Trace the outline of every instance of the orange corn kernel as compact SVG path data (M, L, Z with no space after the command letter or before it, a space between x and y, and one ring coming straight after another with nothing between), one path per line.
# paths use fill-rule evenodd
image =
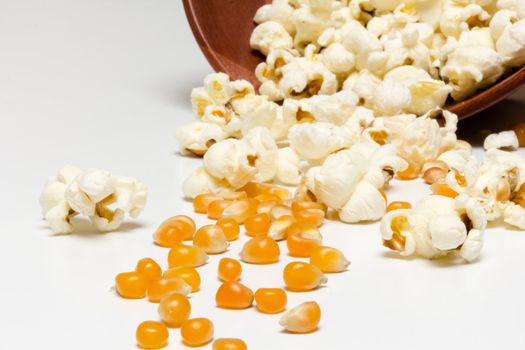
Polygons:
M396 173L398 179L403 180L411 180L417 178L419 175L421 170L419 165L413 161L408 159L404 160L408 163L408 167L404 170Z
M296 257L309 257L314 249L318 247L322 244L322 237L320 233L317 228L299 222L291 225L287 230L287 244L288 250L290 255Z
M259 203L256 199L252 198L247 198L245 199L241 199L233 202L225 208L222 213L222 217L233 218L237 223L242 223L249 217L257 214L257 208Z
M191 305L187 297L179 293L171 293L162 298L159 303L158 312L161 319L165 324L171 327L180 327L181 324L189 318L191 311Z
M283 215L271 223L268 234L269 237L277 241L279 241L287 238L287 230L290 226L296 222L295 218L290 215Z
M169 335L168 331L166 327L163 323L155 321L143 321L138 327L136 331L136 338L137 344L140 348L147 349L159 349L167 345Z
M277 204L279 205L275 205L271 210L270 213L272 220L276 220L282 216L287 215L294 216L290 207L282 204Z
M209 319L205 318L193 318L195 319L190 319L184 322L181 327L181 335L182 339L185 344L193 347L202 346L208 343L213 339L214 333L214 325Z
M209 204L207 210L207 214L208 218L216 220L220 218L226 208L227 207L232 204L232 201L228 200L220 199L214 201Z
M324 220L325 216L325 211L319 209L315 209L305 209L294 212L294 216L297 221L301 223L307 224L311 226L317 227L321 226Z
M216 225L205 225L197 230L194 236L193 241L194 246L198 247L205 251L208 254L217 254L225 252L228 248L229 244L224 233L220 227Z
M163 277L156 280L152 281L149 287L147 292L149 301L157 303L161 300L161 298L170 293L175 292L186 295L191 291L191 287L183 280L179 278L175 277Z
M274 195L276 196L282 201L288 200L292 198L292 195L290 191L284 188L275 186L271 186L271 187L267 192L267 194Z
M389 203L386 210L388 212L395 210L402 209L411 209L412 207L412 205L410 203L402 201L394 201L390 203Z
M458 196L458 193L453 190L450 186L445 183L441 182L437 182L431 185L431 187L432 193L435 195L439 195L454 198Z
M160 266L153 259L149 258L144 258L138 261L136 266L135 271L144 275L151 281L160 278L162 274L162 270Z
M208 256L205 251L198 247L186 245L180 243L172 247L168 255L168 264L170 268L177 267L197 267L205 264L208 260Z
M302 201L296 200L291 203L291 209L293 214L295 215L295 213L299 212L306 209L319 209L325 212L327 211L327 207L323 204L318 202L308 201Z
M310 258L310 263L320 269L324 273L332 273L341 272L346 270L350 263L345 257L343 253L339 250L335 248L324 246L320 246L313 249Z
M287 297L286 293L283 289L279 288L259 288L255 293L255 299L256 305L259 310L264 313L273 314L282 312L286 307L287 301Z
M218 276L220 280L224 282L229 281L239 281L242 271L241 264L237 260L229 258L222 258L219 263L218 268Z
M276 200L267 200L263 201L260 201L257 209L257 213L261 214L264 213L270 213L274 206L275 206L282 203L281 202Z
M232 309L243 309L251 307L252 303L253 303L254 295L251 289L240 283L235 281L228 282L224 282L218 289L216 295L216 302L217 306L221 308Z
M244 199L248 197L246 192L244 191L238 191L236 192L229 192L221 193L220 196L224 199L233 201L241 199Z
M256 199L260 202L269 202L273 201L274 202L281 203L282 201L277 195L271 194L261 194L254 197Z
M313 265L308 263L298 262L290 262L284 269L283 274L283 278L287 289L291 291L305 291L312 290L327 282L326 276L322 273L320 269Z
M154 241L157 244L164 247L172 247L174 244L182 242L184 240L190 240L195 232L195 224L193 220L189 217L184 215L179 215L170 218L166 220L161 224L153 235Z
M248 348L246 344L243 340L235 338L219 338L214 341L212 346L212 350L247 350Z
M521 147L525 147L525 122L519 122L521 123L517 123L512 126L512 129L515 133L518 139L520 148Z
M239 234L240 230L239 224L233 219L231 218L220 218L216 223L216 225L220 227L223 231L225 236L228 241L232 241L238 239Z
M241 260L247 263L258 264L269 264L277 262L279 259L280 254L280 250L279 246L276 241L266 236L258 236L253 238L246 242L241 251L240 256Z
M140 299L145 297L149 282L149 280L147 276L141 273L133 271L134 272L128 272L120 273L116 276L115 281L115 286L118 293L121 297L129 299Z
M219 196L211 193L204 193L206 194L201 194L195 197L193 201L194 210L197 214L198 213L206 214L208 210L208 207L213 201L218 200L223 198Z
M288 311L280 320L280 324L286 331L294 333L307 333L316 330L320 321L321 315L321 311L319 305L315 302L305 302Z
M248 196L249 197L253 198L260 195L267 194L271 185L262 183L254 182L249 182L239 190L246 192Z
M271 219L270 215L266 213L258 214L249 217L245 220L244 225L246 230L246 234L253 237L267 234L271 224Z
M187 284L191 287L191 292L197 291L200 287L201 279L199 274L195 268L189 267L174 267L176 268L169 269L164 272L163 275L164 278L179 278L183 280Z

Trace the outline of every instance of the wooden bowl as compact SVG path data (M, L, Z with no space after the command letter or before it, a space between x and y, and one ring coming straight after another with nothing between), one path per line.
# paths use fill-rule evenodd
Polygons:
M253 19L256 10L272 0L183 0L185 10L194 35L200 47L210 64L215 70L227 73L234 79L245 79L251 82L254 86L258 87L259 83L254 74L255 66L264 60L264 56L250 48L249 43L250 36L255 26ZM511 73L494 85L461 102L448 104L447 107L461 118L465 118L483 110L495 104L511 94L525 82L525 67Z

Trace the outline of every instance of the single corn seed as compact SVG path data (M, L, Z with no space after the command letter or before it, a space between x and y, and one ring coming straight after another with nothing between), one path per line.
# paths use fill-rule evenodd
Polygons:
M287 289L291 291L306 291L315 289L327 282L327 279L319 268L309 263L297 262L290 262L284 269L283 274L283 278Z
M286 331L294 333L307 333L316 330L320 321L321 315L321 310L319 306L316 302L310 301L312 302L306 302L299 305L288 311L280 320L280 324Z
M246 230L246 234L253 237L267 234L271 224L271 219L270 215L266 213L257 214L247 218L244 223L245 228Z
M229 200L219 199L212 202L208 205L207 214L208 218L215 220L217 220L221 217L223 213L226 208L227 207L233 203Z
M387 212L400 209L411 209L412 207L412 205L410 203L402 201L394 201L390 203L389 203L387 207Z
M274 202L281 203L282 201L277 195L271 194L261 194L254 197L254 199L256 199L260 202Z
M163 322L170 327L180 327L181 324L189 318L191 311L191 305L187 297L179 293L172 293L167 295L160 300L158 311L160 317Z
M259 204L257 209L257 213L261 214L262 213L271 213L272 208L277 205L283 203L277 197L270 195L263 195L255 197L255 199L259 200ZM267 200L263 198L264 199L259 199L263 196L269 196L277 198L278 199L271 199Z
M219 338L214 341L212 346L212 350L247 350L248 348L246 344L243 340L235 338Z
M324 273L335 273L345 271L350 264L350 263L345 257L343 253L338 249L326 246L321 246L314 248L310 256L310 263L320 269Z
M192 237L195 232L195 224L193 220L187 216L183 215L179 215L170 218L166 220L161 224L153 235L154 241L157 244L164 247L171 247L175 244L180 243L184 240L188 240L192 238Z
M118 293L121 297L129 299L140 299L145 297L148 286L150 282L147 276L139 272L134 271L132 272L128 272L120 273L116 276L115 281L115 286Z
M253 238L246 242L241 251L240 256L241 260L247 263L258 264L269 264L277 262L279 259L280 254L280 250L279 246L276 241L266 236L258 236Z
M296 200L291 203L291 209L293 214L295 215L295 213L299 212L306 209L317 209L321 210L326 213L327 209L326 205L325 205L321 203L310 201L302 201Z
M305 209L295 212L294 211L294 216L297 221L314 227L318 227L322 225L325 217L325 211L318 209L310 208L312 209Z
M433 194L438 195L454 198L458 196L458 193L456 192L445 183L443 182L435 182L437 183L432 184L431 189Z
M229 282L224 282L218 289L216 295L216 302L217 306L221 308L232 309L243 309L251 307L253 303L254 295L251 289L240 283L235 281L231 281Z
M521 147L525 147L525 122L519 122L521 123L517 123L512 126L512 129L515 133L518 139L520 148Z
M270 185L261 183L254 182L249 182L239 190L246 192L244 193L247 193L248 197L253 198L260 195L267 194L268 194L267 189Z
M231 204L226 207L222 213L222 217L232 218L239 223L243 223L249 217L257 214L257 208L259 203L256 199L252 198L247 198L232 202Z
M403 180L410 180L414 179L418 177L420 173L420 166L416 163L413 161L409 159L405 159L406 162L407 160L408 166L405 170L396 173L398 179Z
M162 270L160 266L153 259L149 258L144 258L138 261L136 266L135 271L144 275L151 281L160 278L162 274Z
M216 225L205 225L197 230L194 236L193 241L194 246L196 246L204 250L208 254L217 254L225 252L229 246L229 244L224 233L220 227Z
M239 191L237 192L229 192L221 193L220 196L224 199L233 201L236 200L243 199L247 198L247 193L244 191Z
M318 247L322 244L322 237L319 231L316 227L299 222L291 225L287 230L287 245L290 256L299 257L309 257L314 249Z
M197 267L205 264L208 260L208 256L205 251L198 247L186 245L180 243L172 247L168 255L168 264L170 268L177 267Z
M270 212L270 217L271 215L272 220L276 220L282 216L286 215L293 216L293 215L292 211L290 207L283 204L278 204L273 207Z
M290 191L284 188L275 186L271 186L271 187L266 193L268 194L277 196L281 201L285 201L291 199L292 197L292 195Z
M286 307L287 301L287 294L283 289L279 288L259 288L255 293L255 299L256 305L259 310L264 313L271 314L279 313L283 311Z
M446 176L446 172L442 169L437 167L433 167L428 169L423 173L423 177L424 181L428 184L433 184L439 181L443 181L444 180Z
M269 229L268 234L269 237L277 241L283 240L287 238L287 230L290 226L296 222L295 218L290 215L283 215L277 219L272 222Z
M186 295L191 292L191 288L185 281L180 278L174 277L166 278L168 277L163 277L156 280L152 281L148 288L147 292L149 301L156 303L160 302L161 298L168 294L174 292Z
M136 338L137 344L140 348L145 349L159 349L167 345L169 335L168 331L166 327L163 323L155 321L143 321L138 327L136 331Z
M209 319L205 318L193 318L195 319L190 319L184 322L181 327L181 335L182 339L185 344L193 347L202 346L208 343L213 339L214 333L214 325Z
M223 231L225 236L228 241L233 241L237 239L239 235L240 229L239 225L234 219L230 218L220 218L216 223L216 225L220 227Z
M195 197L193 201L194 210L197 214L198 213L206 214L208 210L208 207L213 201L222 199L223 198L219 196L214 194L208 193L204 193L206 194L201 194Z
M191 291L193 292L197 291L200 287L201 279L199 274L195 268L189 267L174 267L176 268L169 269L164 272L163 275L164 278L172 278L174 277L182 279L187 284L191 287Z
M222 282L231 281L239 281L242 271L241 264L237 260L229 258L222 258L219 263L218 268L218 277Z

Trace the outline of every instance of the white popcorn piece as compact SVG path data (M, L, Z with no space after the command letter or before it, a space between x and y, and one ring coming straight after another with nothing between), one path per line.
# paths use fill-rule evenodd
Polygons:
M101 231L114 231L123 223L126 211L132 217L137 217L145 206L147 198L147 189L142 183L132 178L111 175L108 171L92 169L83 172L79 169L67 165L59 172L57 176L50 179L43 192L40 201L45 219L50 225L54 233L61 234L73 232L73 227L70 222L71 217L80 214L88 216L96 228Z
M403 209L391 211L383 217L380 228L383 241L385 246L393 250L399 251L401 255L408 256L415 254L427 258L434 258L453 253L469 262L476 260L480 254L483 241L483 235L486 225L486 215L479 202L475 199L463 195L455 199L442 196L431 195L416 203L413 209Z
M258 127L250 130L245 136L244 141L248 142L255 152L255 156L254 165L257 170L255 180L259 182L265 182L273 180L277 173L278 167L278 148L276 143L272 136L271 132L266 127Z
M485 150L494 149L512 150L516 150L519 146L519 142L516 135L514 131L505 131L495 134L491 134L486 137L484 141L484 146Z
M254 95L250 95L243 98L237 99L231 102L231 105L233 109L239 117L241 134L245 135L252 129L258 127L264 127L271 128L279 117L280 109L277 104L269 100L266 96Z
M275 0L270 4L264 5L258 9L254 17L254 21L259 24L265 22L272 21L280 23L287 31L291 35L295 35L295 27L292 21L292 17L294 9L287 0Z
M288 147L285 147L278 150L277 163L277 169L276 178L284 184L289 185L298 185L301 179L300 164L300 158L292 148Z
M287 64L281 68L282 77L279 83L279 88L284 96L290 98L300 98L309 97L315 95L329 95L334 94L337 90L338 85L336 77L331 71L320 62L306 58L300 57Z
M191 154L199 156L203 156L211 145L226 138L226 134L222 128L215 124L200 122L195 122L183 126L178 129L176 133L176 137L179 143L180 151L182 155L189 155Z
M354 54L346 50L342 44L338 43L333 43L326 48L321 54L321 59L324 64L331 72L336 73L348 73L354 68L355 62L355 58Z
M305 123L296 125L291 128L288 135L290 146L302 159L311 160L322 160L330 154L350 146L351 144L352 136L346 128L327 123L319 122L313 123Z
M518 67L525 64L525 18L513 24L506 26L496 43L497 51L503 58L505 65L512 67Z
M183 183L182 187L183 195L187 198L193 199L200 194L207 193L218 193L225 192L233 190L231 186L224 180L216 178L208 173L204 167L200 167L194 171L191 175L187 177Z
M364 101L366 107L373 108L373 103L376 91L381 83L381 79L380 79L375 75L367 70L361 70L361 71L352 73L345 81L343 85L343 90L348 90L353 92L358 95L358 97Z
M256 26L250 37L250 45L253 49L257 50L266 55L273 49L291 49L293 46L293 39L283 26L283 25L278 22L272 21L267 21Z
M341 91L331 95L318 95L308 98L300 100L296 105L298 109L304 114L308 114L313 120L320 122L325 122L337 125L344 125L349 117L354 113L359 99L358 99L357 95L350 91ZM295 120L300 122L300 117L298 121L297 114Z

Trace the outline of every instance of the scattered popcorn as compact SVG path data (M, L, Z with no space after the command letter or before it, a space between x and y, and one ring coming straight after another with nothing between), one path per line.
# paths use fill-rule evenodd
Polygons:
M97 229L101 231L112 231L118 229L124 219L126 211L133 218L137 217L143 209L146 203L147 195L146 187L140 182L132 178L113 175L106 170L92 169L84 171L71 166L66 166L59 171L57 175L50 178L41 195L40 202L44 217L49 224L53 232L59 234L68 234L74 230L69 218L80 214L88 217Z
M519 148L519 143L516 135L514 131L504 131L497 134L492 134L486 137L484 142L484 146L485 150L494 149L515 150Z

